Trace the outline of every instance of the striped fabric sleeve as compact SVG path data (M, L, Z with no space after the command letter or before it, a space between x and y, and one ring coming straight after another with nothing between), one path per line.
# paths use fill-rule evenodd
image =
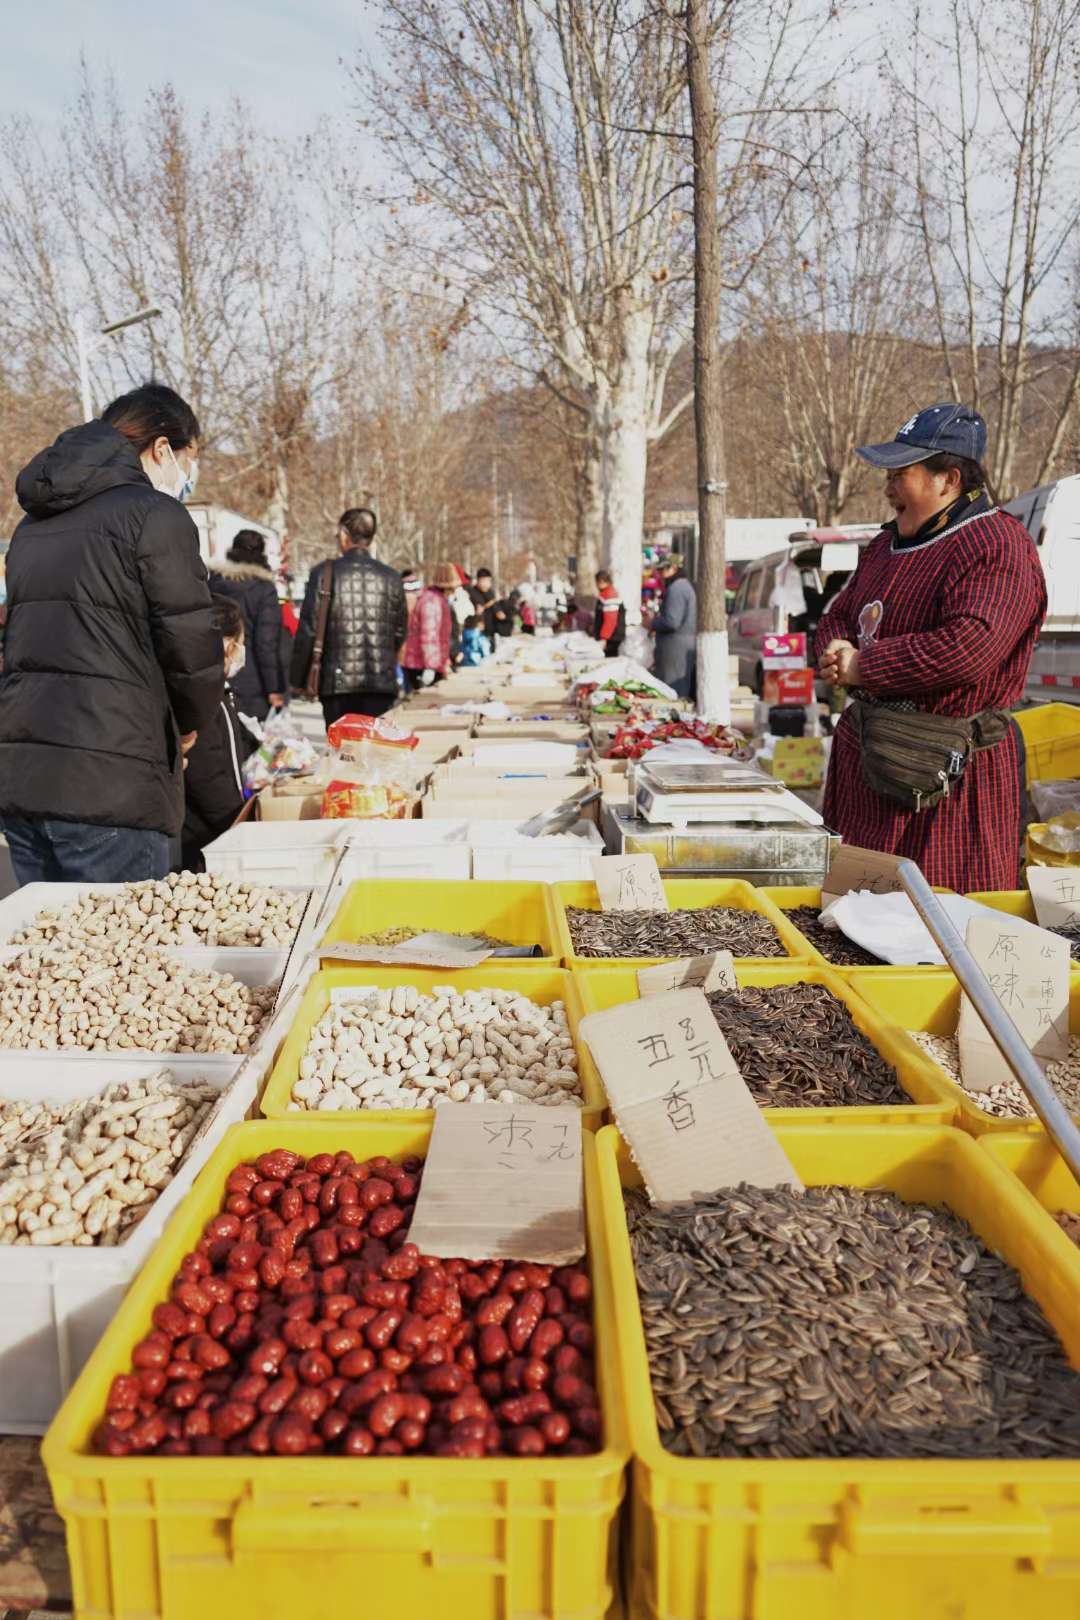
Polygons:
M1027 536L1018 541L1007 529L994 537L995 545L982 544L967 566L948 578L941 593L941 622L935 629L888 637L861 652L859 685L877 695L925 693L977 684L1001 665L1028 629L1039 608L1041 584L1026 552Z

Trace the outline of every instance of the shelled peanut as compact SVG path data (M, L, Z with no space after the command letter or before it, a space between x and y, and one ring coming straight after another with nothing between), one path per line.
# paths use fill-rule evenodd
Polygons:
M5 965L0 981L0 1049L238 1053L246 1051L273 1007L275 986L251 988L229 975L198 968L146 947L61 947L31 946Z
M167 1186L221 1093L205 1080L182 1080L163 1068L148 1077L114 1083L95 1096L61 1104L10 1100L0 1104L0 1243L38 1246L108 1246L117 1244L145 1216Z
M590 1279L583 1264L564 1267L434 1258L406 1240L422 1170L419 1159L355 1161L347 1151L304 1158L277 1148L229 1173L223 1212L213 1217L173 1278L169 1299L154 1307L151 1331L133 1348L130 1371L115 1376L93 1444L106 1455L431 1455L460 1458L589 1454L601 1444L602 1420L595 1384Z
M200 947L285 947L291 945L302 917L307 896L203 873L184 872L163 879L129 883L116 893L89 893L62 908L42 910L31 924L11 937L11 944L54 944L63 948L102 944L129 948L135 945Z
M292 1108L323 1111L428 1108L455 1102L583 1106L576 1054L562 1001L542 1007L517 992L492 989L456 991L450 986L436 986L429 995L411 985L358 992L357 999L332 1003L314 1025L292 1092Z

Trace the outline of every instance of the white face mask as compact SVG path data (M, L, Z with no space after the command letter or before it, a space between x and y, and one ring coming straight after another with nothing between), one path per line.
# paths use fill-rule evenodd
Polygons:
M246 647L242 642L227 658L225 664L225 678L232 680L246 665Z
M170 445L166 441L168 452L173 464L172 476L158 463L148 456L144 463L144 468L151 483L155 489L179 501L187 500L194 491L197 482L198 462L193 460L190 473L184 471Z

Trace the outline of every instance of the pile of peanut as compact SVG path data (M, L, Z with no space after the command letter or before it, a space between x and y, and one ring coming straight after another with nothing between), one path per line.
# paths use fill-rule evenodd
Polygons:
M289 947L298 931L306 896L213 875L185 872L160 879L125 884L121 893L91 893L58 910L42 910L30 925L12 937L10 944L53 944L62 948L102 944L129 948L135 945L197 947Z
M327 1111L363 1109L427 1109L454 1102L583 1106L577 1059L562 1001L541 1007L517 992L494 989L456 991L450 986L435 987L430 996L410 985L371 990L331 1005L314 1025L293 1091L291 1109Z
M142 1219L166 1187L221 1093L206 1081L178 1079L166 1068L145 1078L114 1083L98 1095L64 1104L12 1101L0 1103L0 1244L114 1246Z
M4 965L0 980L0 1049L18 1049L216 1053L246 1053L274 1004L276 986L251 988L231 976L197 968L148 948L35 946Z

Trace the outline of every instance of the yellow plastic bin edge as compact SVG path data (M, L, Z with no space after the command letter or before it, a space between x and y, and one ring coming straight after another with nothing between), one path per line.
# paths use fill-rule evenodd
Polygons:
M764 896L761 889L742 879L663 878L671 909L698 909L692 903L697 896L701 907L717 905L753 911L768 918L773 924L785 949L786 956L739 958L735 960L762 965L786 961L806 961L814 952L808 941L784 916L782 910ZM594 884L586 882L559 882L551 885L552 904L558 932L558 946L566 966L576 971L588 971L597 966L618 965L640 967L652 965L672 958L654 957L630 958L586 958L576 956L566 917L566 906L590 905L599 910ZM713 891L710 898L705 890Z
M105 1458L88 1451L89 1437L102 1415L112 1376L129 1368L131 1347L148 1330L154 1305L167 1298L172 1275L222 1201L225 1179L233 1166L281 1144L306 1153L347 1147L355 1156L423 1154L431 1125L417 1120L367 1121L344 1130L329 1118L299 1133L286 1121L257 1121L231 1127L128 1293L45 1435L40 1451L55 1502L69 1534L76 1614L105 1616L122 1612L113 1594L124 1585L121 1549L136 1523L147 1527L146 1565L156 1573L159 1602L150 1610L164 1620L188 1620L190 1609L167 1601L158 1556L167 1521L174 1535L178 1524L178 1500L159 1501L161 1487L183 1483L182 1515L204 1521L207 1539L215 1537L220 1511L213 1489L234 1492L232 1553L222 1558L219 1542L214 1560L224 1585L237 1584L235 1528L248 1508L257 1508L267 1552L282 1545L315 1552L326 1543L311 1527L310 1508L354 1505L358 1493L378 1492L380 1501L400 1496L404 1479L436 1509L453 1518L457 1505L451 1487L462 1482L455 1470L499 1487L511 1563L515 1512L534 1520L539 1508L516 1505L514 1484L540 1492L553 1521L550 1535L573 1534L577 1540L615 1536L630 1447L615 1337L614 1299L593 1135L582 1133L588 1255L593 1281L597 1376L604 1422L604 1448L584 1458L486 1459L460 1463L440 1458ZM606 1586L591 1603L582 1593L558 1611L566 1620L610 1614L619 1589ZM243 1592L222 1599L221 1614L262 1615L264 1594ZM549 1570L514 1610L549 1613ZM332 1514L334 1537L361 1533L364 1514ZM329 1611L356 1593L334 1591L330 1574L319 1602ZM427 1620L402 1594L392 1611L406 1620ZM532 1583L533 1570L515 1571L495 1561L492 1574ZM83 1557L82 1533L100 1535L99 1556ZM403 1558L411 1568L420 1546L414 1535L403 1543ZM186 1559L169 1561L172 1586L184 1579ZM596 1563L596 1542L581 1547L582 1567ZM486 1620L503 1620L505 1602L493 1602ZM445 1508L439 1503L440 1489L448 1493Z
M913 1095L909 1104L804 1109L795 1107L766 1108L762 1111L771 1124L817 1122L824 1127L834 1124L955 1124L959 1113L958 1104L938 1066L930 1062L905 1032L887 1023L835 969L822 965L778 959L767 964L744 962L736 964L736 976L741 986L805 982L821 982L847 1006L857 1027L897 1071L903 1090L908 1074L928 1095L923 1101ZM622 980L628 993L612 1006L636 997L636 968L630 963L599 963L578 977L584 1013L603 1010L604 998L598 993L605 981ZM586 1041L579 1040L579 1060L583 1078L605 1095L603 1082Z
M607 1101L594 1070L588 1080L581 1066L581 1052L577 1029L584 1012L578 980L573 973L553 962L535 960L512 967L492 959L476 968L459 970L371 967L362 964L326 963L307 985L291 1026L275 1058L257 1103L261 1117L301 1122L331 1117L351 1122L418 1119L431 1123L434 1110L341 1110L332 1116L306 1110L295 1112L288 1110L294 1076L287 1072L302 1055L312 1025L327 1005L320 1000L328 991L327 975L336 975L344 983L417 984L426 987L449 978L464 989L488 986L515 990L526 996L539 980L559 976L561 994L550 999L563 999L578 1058L585 1103L582 1113L584 1128L594 1131L601 1123ZM506 984L498 983L505 970Z

